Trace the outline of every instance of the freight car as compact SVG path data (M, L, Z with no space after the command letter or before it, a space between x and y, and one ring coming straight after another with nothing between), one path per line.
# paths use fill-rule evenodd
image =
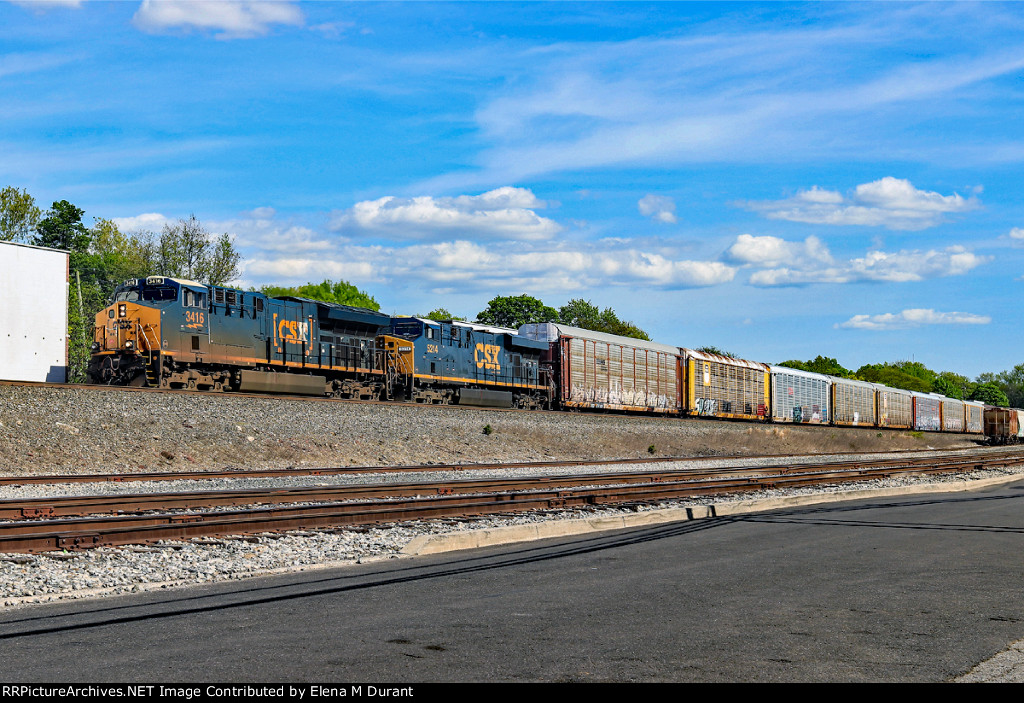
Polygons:
M295 297L275 297L169 277L133 278L117 288L111 305L97 315L89 372L92 382L180 389L308 394L344 398L543 409L604 410L784 423L822 424L986 434L995 442L1017 437L1024 424L991 413L983 404L802 371L551 323L524 325L518 331L462 322L390 316L369 310Z
M881 384L874 384L876 395L876 419L879 427L898 429L912 429L914 421L913 406L913 396L911 392L906 390L890 388Z
M1024 442L1024 410L995 407L986 407L983 414L984 422L984 432L990 444L1015 444Z
M983 433L983 415L985 404L979 401L964 401L965 411L965 431L969 433Z
M942 427L941 412L941 396L934 394L928 394L914 391L912 394L914 415L914 429L918 431L941 431Z
M874 384L845 378L833 377L832 394L833 424L837 425L860 426L876 426L877 411Z
M597 332L555 323L536 323L522 326L518 330L521 336L544 344L549 349L544 356L544 370L556 388L553 398L558 408L631 411L676 415L683 413L680 350L672 346Z
M819 424L827 424L831 421L830 409L832 381L830 376L777 366L771 366L771 417L774 422L783 422Z
M681 349L686 361L687 413L698 416L762 421L769 419L769 367L761 363L688 349Z

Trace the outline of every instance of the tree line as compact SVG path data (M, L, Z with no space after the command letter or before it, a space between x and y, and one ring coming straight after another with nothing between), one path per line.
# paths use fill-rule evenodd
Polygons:
M974 380L951 371L934 372L919 361L899 361L864 365L855 371L845 368L835 359L818 355L815 359L806 361L790 360L781 362L777 365L801 370L881 384L894 388L928 393L933 392L952 398L979 401L1005 407L1022 407L1024 403L1024 364L1019 364L1011 370L998 373L983 373Z
M602 310L590 301L582 299L572 299L558 309L545 305L540 299L524 294L516 296L496 296L490 300L487 307L476 315L475 322L486 325L516 329L525 324L552 322L600 332L650 341L646 332L631 322L621 320L610 306ZM439 308L419 317L437 320L464 320L468 318L455 316L444 308Z

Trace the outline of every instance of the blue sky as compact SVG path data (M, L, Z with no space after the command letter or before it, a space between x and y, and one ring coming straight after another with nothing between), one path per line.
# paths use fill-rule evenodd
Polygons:
M989 3L573 3L93 2L0 2L0 184L25 188L44 206L63 198L126 229L152 229L194 213L214 233L229 232L244 256L243 286L345 278L371 293L388 313L422 313L440 306L472 318L495 295L531 294L556 307L577 296L614 309L662 342L690 347L714 345L766 363L831 355L847 366L909 358L969 376L1008 368L1024 360L1020 312L1024 251L1024 5Z

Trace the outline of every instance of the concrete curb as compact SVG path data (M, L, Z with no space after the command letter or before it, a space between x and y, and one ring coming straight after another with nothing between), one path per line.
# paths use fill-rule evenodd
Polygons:
M416 556L560 537L686 521L711 517L720 517L810 505L885 497L958 492L981 489L1000 484L1023 480L1021 473L993 478L911 486L843 491L838 493L794 496L655 510L633 514L571 520L557 520L533 524L419 536L410 541L402 551L404 556Z

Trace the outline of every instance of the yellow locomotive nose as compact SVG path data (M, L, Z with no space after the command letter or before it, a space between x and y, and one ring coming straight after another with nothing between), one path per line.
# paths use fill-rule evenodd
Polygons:
M145 382L145 372L159 356L161 347L160 310L129 301L115 303L99 313L96 317L89 369L90 380L95 383L140 385Z
M160 350L160 310L129 302L119 302L100 312L96 317L94 344L94 353L113 352L154 352Z

